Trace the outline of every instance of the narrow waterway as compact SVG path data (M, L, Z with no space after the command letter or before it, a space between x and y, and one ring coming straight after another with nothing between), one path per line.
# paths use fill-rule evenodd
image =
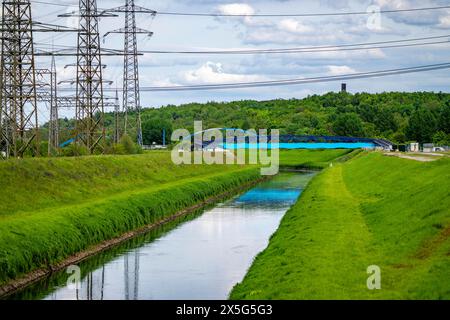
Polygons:
M206 209L156 229L143 236L133 239L120 246L102 253L79 264L81 279L78 286L68 285L69 274L64 271L56 274L31 286L8 298L15 299L84 300L101 299L226 299L233 286L242 280L256 255L266 247L270 237L276 230L284 214L295 202L314 173L281 173L270 181L262 183L245 193Z

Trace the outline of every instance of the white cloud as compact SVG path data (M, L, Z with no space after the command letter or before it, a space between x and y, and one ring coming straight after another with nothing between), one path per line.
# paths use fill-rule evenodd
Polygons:
M76 79L76 68L72 67L69 67L57 66L56 71L57 78L58 82L64 81L62 82L74 80Z
M307 55L302 55L300 54L296 57L301 58L303 57L304 61L309 58L318 59L322 59L322 60L326 59L330 60L345 59L350 59L354 60L357 59L364 60L369 58L378 59L382 59L386 58L386 54L379 48L374 49L360 50L350 51L329 51L317 52ZM339 50L339 48L335 47L330 47L330 50L334 49Z
M365 56L367 57L382 58L386 58L386 55L382 49L377 48L375 49L370 49L366 51L365 51L367 55Z
M260 76L256 75L252 75L238 74L228 73L224 72L223 67L221 63L207 62L197 69L185 72L182 76L184 81L190 84L215 84L235 82L247 82L264 80L264 78Z
M409 0L376 0L375 3L381 7L387 7L390 9L398 10L409 9L411 5Z
M251 15L255 14L255 9L251 6L247 4L243 3L232 3L218 6L218 11L220 14L231 15L246 15L243 17L241 17L236 20L241 22L247 26L266 26L272 24L270 20L262 19L258 18L254 19ZM231 19L235 21L236 17L231 17ZM217 18L218 21L223 20L222 18ZM225 21L229 18L224 18Z
M312 32L315 29L311 28L313 27L307 26L294 19L283 19L278 23L278 27L280 30L289 32L294 33L300 33L300 34Z
M438 27L441 28L450 28L450 15L445 16L441 17L440 16L439 23Z
M255 11L250 5L242 3L233 3L231 4L221 5L218 7L219 11L221 14L232 15L251 15L255 13Z
M167 87L180 85L177 83L175 83L170 80L172 79L166 78L165 79L161 79L151 80L145 81L148 83L152 86L159 87Z
M431 10L427 11L421 11L413 12L397 13L392 15L388 15L389 19L399 23L416 26L437 26L443 14L445 14L445 11L439 10ZM436 0L427 1L419 0L375 0L373 5L377 5L383 10L405 10L430 6L430 7L442 5L442 1Z
M341 66L332 65L328 66L328 74L332 76L341 75L347 74L356 73L356 70L348 66Z

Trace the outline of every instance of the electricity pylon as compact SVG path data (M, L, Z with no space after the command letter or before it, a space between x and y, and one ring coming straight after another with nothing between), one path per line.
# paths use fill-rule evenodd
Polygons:
M79 16L80 21L78 35L77 53L76 104L76 138L77 142L85 146L90 154L97 152L103 152L105 139L103 90L103 83L100 41L99 28L99 18L106 15L97 11L97 0L79 0Z
M1 33L2 46L1 54L0 125L1 129L0 142L1 157L23 157L26 152L34 156L39 156L39 145L38 122L36 87L35 60L34 53L32 21L30 0L3 0L2 4Z
M57 155L59 150L59 135L58 112L58 104L59 98L57 95L57 78L55 57L52 57L51 65L51 69L35 69L36 74L37 100L39 102L45 103L50 106L50 118L48 123L49 127L48 138L48 156Z
M114 109L114 142L115 144L119 143L120 137L120 106L118 90L116 90L115 104Z
M151 14L153 18L156 14L156 11L144 8L136 5L134 0L126 0L125 6L107 10L109 12L125 12L125 27L114 31L108 32L105 36L113 33L120 34L124 34L124 61L123 84L123 107L125 115L125 120L124 133L136 138L138 145L143 146L141 118L141 109L139 83L138 52L137 41L137 34L146 34L152 36L153 32L136 27L136 13L144 13Z
M50 72L51 76L50 101L50 113L49 128L48 151L48 155L57 154L59 149L59 124L58 107L57 84L57 75L55 57L52 57L51 68Z

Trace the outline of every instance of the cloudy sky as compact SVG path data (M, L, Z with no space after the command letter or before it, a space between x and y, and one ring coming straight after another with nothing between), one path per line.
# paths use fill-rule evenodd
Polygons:
M260 49L336 45L445 35L450 34L450 10L387 14L382 14L379 23L369 16L346 16L295 18L279 17L272 18L260 17L203 17L157 16L153 19L144 15L138 15L138 26L153 31L154 37L139 36L139 47L143 50L204 50L254 48ZM154 86L208 84L297 78L343 74L450 62L448 43L434 46L339 52L288 54L240 55L183 55L153 54L140 57L140 70L141 86ZM250 1L186 0L181 1L165 0L141 1L136 4L159 11L224 13L229 14L266 14L365 11L371 6L379 6L383 10L417 8L450 5L450 1L434 0L310 0L254 0ZM142 106L147 107L194 102L254 99L261 100L279 98L303 97L307 95L339 90L339 82L282 87L246 89L223 91L171 92L142 93ZM349 92L416 91L440 91L449 92L449 70L444 70L382 78L348 81ZM34 20L70 26L76 24L75 18L57 18L58 14L76 10L77 0L68 0L66 7L37 3L33 4ZM103 59L107 66L104 77L115 82L112 87L121 86L122 57ZM54 36L47 34L36 34L37 48L45 44L72 45L77 42L75 35L61 34ZM75 78L75 68L63 68L67 64L74 64L74 58L58 58L57 62L60 80ZM115 18L103 18L100 23L102 33L123 26L123 16ZM119 49L123 47L123 35L111 35L105 40L104 47ZM99 8L109 8L122 5L124 1L112 0L98 0ZM47 58L38 58L38 67L48 66ZM46 0L59 4L65 1Z

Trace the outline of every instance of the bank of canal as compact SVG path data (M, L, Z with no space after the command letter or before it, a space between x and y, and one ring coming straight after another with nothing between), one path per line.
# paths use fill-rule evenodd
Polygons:
M82 279L77 287L66 284L70 275L65 272L57 273L9 297L11 299L41 299L58 300L77 299L81 300L112 299L226 299L233 286L243 279L255 256L267 246L269 238L276 230L284 214L297 200L302 191L315 173L301 173L283 172L271 180L262 183L245 193L217 205L170 223L112 249L101 253L79 264Z

